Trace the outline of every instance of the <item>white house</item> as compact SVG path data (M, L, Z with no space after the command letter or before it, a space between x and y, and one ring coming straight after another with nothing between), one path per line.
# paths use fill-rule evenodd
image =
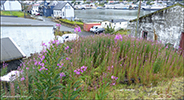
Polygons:
M13 1L6 0L2 0L1 3L1 10L8 11L21 11L22 9L21 3L18 1L17 0Z
M32 5L31 14L33 15L37 15L38 13L40 4L34 4Z
M114 28L115 30L116 31L120 29L126 29L128 24L128 21L123 19L114 19L116 20L106 21L101 22L101 26L105 28L107 28L107 26Z
M74 9L69 2L64 2L62 3L58 3L53 9L53 17L55 17L59 18L57 17L61 18L65 18L71 20L72 19L73 21L74 17Z
M29 57L31 53L40 52L43 48L41 44L42 44L42 42L46 44L47 46L49 41L54 39L53 25L54 27L55 23L52 22L42 21L35 20L22 18L12 17L1 17L1 35L0 33L1 38L10 37L25 54L27 58L28 57Z

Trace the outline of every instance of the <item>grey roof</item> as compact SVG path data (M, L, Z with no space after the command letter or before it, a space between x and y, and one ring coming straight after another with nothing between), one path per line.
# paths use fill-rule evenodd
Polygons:
M0 41L1 47L0 45L1 52L1 56L0 63L4 62L5 61L9 61L22 58L26 56L25 55L16 44L10 37L5 37L7 38L1 38Z
M0 16L1 18L1 26L51 26L55 25L55 23L43 21L41 21L30 19L23 18L17 17L4 17Z
M127 20L123 19L113 19L113 23L124 22L128 21ZM109 21L112 22L112 20Z
M62 3L58 3L53 9L56 10L62 9L64 7L66 7L64 6L68 3L66 2Z
M63 9L63 6L64 8L67 3L70 4L70 5L73 9L73 6L68 2L58 2L57 5L52 9L55 10L59 10Z

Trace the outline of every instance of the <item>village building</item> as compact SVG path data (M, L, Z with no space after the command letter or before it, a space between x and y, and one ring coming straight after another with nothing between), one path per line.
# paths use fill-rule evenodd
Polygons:
M107 26L113 28L114 28L115 31L117 31L121 29L126 29L127 27L128 21L124 19L113 19L109 21L105 21L101 22L101 26L105 28L107 28Z
M11 37L14 42L15 40L15 42L25 54L27 58L28 57L32 54L35 53L39 53L43 48L42 43L46 43L47 46L49 41L50 43L50 40L53 40L54 38L53 26L56 24L51 22L46 22L35 20L22 18L10 17L1 17L1 34L0 34L2 38L9 37Z
M74 10L73 6L70 6L72 5L68 2L64 2L62 3L58 3L53 9L53 17L58 18L64 18L70 20L74 20Z
M22 60L25 56L26 58L26 56L23 51L22 51L11 37L7 37L3 38L0 38L1 48L1 52L0 65L0 69L4 66L2 65L6 63L7 67L7 72L9 72L13 70L16 70L21 63L22 63Z
M16 0L15 1L7 0L1 0L0 3L1 3L0 6L1 6L1 10L8 11L22 11L22 7L20 2Z
M39 12L39 5L41 4L33 4L31 10L31 14L34 15L38 15L39 14L38 10Z
M130 34L133 36L136 36L140 38L144 38L147 40L155 40L160 41L164 44L169 44L173 46L177 49L180 47L181 48L184 50L184 6L178 3L176 4L163 9L157 11L146 15L139 18L138 21L138 26L136 25L137 21L137 19L131 20L130 21L127 29L129 29L131 30Z

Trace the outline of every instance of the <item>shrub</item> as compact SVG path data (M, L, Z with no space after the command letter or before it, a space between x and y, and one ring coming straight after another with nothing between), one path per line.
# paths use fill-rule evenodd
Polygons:
M110 34L114 32L114 28L107 26L106 30L105 28L105 33L110 33Z

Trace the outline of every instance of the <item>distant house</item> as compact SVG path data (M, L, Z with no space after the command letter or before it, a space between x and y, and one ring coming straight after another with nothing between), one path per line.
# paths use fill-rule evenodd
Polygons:
M71 20L75 19L74 18L74 9L69 2L66 2L62 3L58 3L53 9L53 17L56 17L59 18L57 17L61 18L65 18Z
M11 37L24 53L25 53L26 57L30 57L31 53L39 53L43 48L41 44L43 43L41 42L48 44L49 41L54 39L54 36L53 27L55 24L55 23L43 21L34 20L30 19L9 17L1 17L1 34L0 34L2 38L7 37Z
M8 66L7 72L9 72L13 70L16 70L22 61L23 58L27 56L23 53L23 52L11 37L7 37L3 38L0 38L1 48L0 47L1 51L0 66L0 70L3 66L4 61L7 65L8 63L8 65L7 68Z
M52 16L53 14L53 8L57 5L58 1L52 1L49 3L48 4L45 0L45 2L39 6L39 11L41 15L48 17L48 16Z
M180 47L179 46L184 50L184 6L178 3L176 4L163 9L157 11L146 15L139 18L138 21L139 21L138 28L137 37L141 37L146 39L149 40L155 40L162 41L162 43L167 44L169 44L168 43L172 45L176 48ZM135 36L136 28L136 23L137 19L133 19L135 20L130 20L128 27L131 31L131 35Z
M38 15L39 14L38 10L39 12L39 5L41 4L33 4L31 10L31 14L34 15Z
M20 2L16 0L1 0L1 10L8 11L22 11L22 7Z
M126 29L127 27L127 25L128 21L124 19L113 19L110 21L105 21L101 22L101 26L107 28L107 26L114 28L115 30L116 31L120 29Z

